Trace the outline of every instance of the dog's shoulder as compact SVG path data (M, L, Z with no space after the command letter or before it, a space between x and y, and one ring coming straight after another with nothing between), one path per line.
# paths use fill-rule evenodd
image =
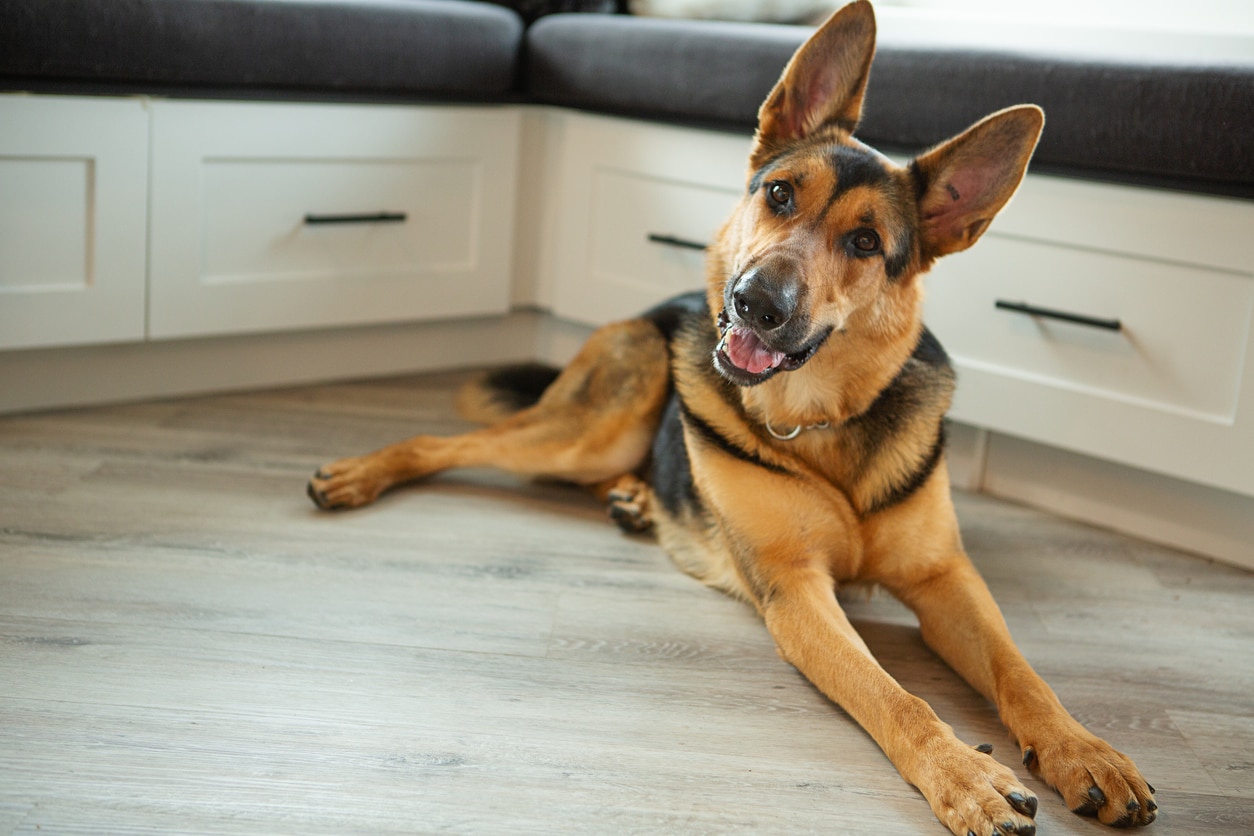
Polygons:
M705 293L701 291L693 291L669 299L644 312L640 317L650 322L663 334L669 343L674 341L681 330L699 332L703 326L709 329L710 312Z
M924 326L912 353L886 388L880 392L867 410L844 424L842 436L844 453L859 463L860 509L865 517L905 501L928 480L939 464L943 454L945 439L943 420L951 404L956 382L956 376L951 361L938 339Z

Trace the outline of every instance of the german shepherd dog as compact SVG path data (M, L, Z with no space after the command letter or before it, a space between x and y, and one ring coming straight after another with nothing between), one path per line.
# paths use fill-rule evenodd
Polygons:
M954 389L954 372L941 346L922 324L923 275L936 258L971 247L1017 189L1044 124L1041 109L1027 104L1000 111L901 167L854 138L874 50L875 23L871 5L861 0L839 9L796 53L762 107L742 199L707 251L707 288L595 332L564 371L499 371L463 392L462 404L497 423L454 438L420 436L318 469L308 493L324 510L361 506L393 486L455 467L492 465L518 474L567 480L591 487L610 504L612 516L628 529L652 528L677 565L704 582L749 602L759 611L782 656L861 724L954 835L1033 834L1038 800L1013 772L978 747L965 746L924 701L908 693L877 663L837 603L836 587L853 583L880 584L916 612L925 642L997 708L1021 748L1023 765L1061 794L1070 810L1114 826L1145 825L1156 818L1154 791L1130 760L1076 722L1016 648L991 594L963 550L949 491L941 425Z

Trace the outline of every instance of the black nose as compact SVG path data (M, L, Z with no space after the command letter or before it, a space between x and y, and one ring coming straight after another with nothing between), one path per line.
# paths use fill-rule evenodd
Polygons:
M736 283L732 295L736 311L742 320L752 323L765 330L773 330L788 322L796 310L798 301L795 283L787 280L773 279L760 271L753 270L748 272Z

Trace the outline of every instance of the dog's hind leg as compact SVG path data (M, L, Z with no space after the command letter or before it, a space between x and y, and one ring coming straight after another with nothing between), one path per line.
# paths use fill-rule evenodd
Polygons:
M456 467L491 466L522 475L555 478L591 486L636 470L647 456L669 388L669 356L664 335L647 320L632 320L607 326L595 332L575 358L545 390L536 403L485 429L453 437L417 436L359 457L340 460L320 467L307 487L310 498L323 509L349 508L368 504L389 488Z

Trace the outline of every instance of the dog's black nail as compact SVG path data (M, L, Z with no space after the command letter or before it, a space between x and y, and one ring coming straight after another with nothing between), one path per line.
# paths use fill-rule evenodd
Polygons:
M973 832L975 831L968 830L967 836L975 836L977 835Z
M993 745L988 743L984 743L975 747L976 751L989 755L993 753L994 749Z
M1158 806L1154 800L1151 799L1146 802L1146 810L1151 814L1157 813Z
M1086 799L1077 807L1073 808L1072 812L1078 815L1089 817L1097 817L1099 808L1107 802L1104 792L1099 788L1094 786L1088 790Z
M1140 804L1133 798L1126 806L1127 813L1112 823L1111 827L1122 828L1131 827L1137 824L1138 815L1140 811Z
M1154 787L1150 784L1147 782L1146 786L1151 794L1155 794L1156 796L1156 791Z
M1030 817L1034 818L1037 812L1038 806L1038 799L1034 796L1026 796L1017 792L1012 792L1007 797L1014 809L1019 812Z
M1034 769L1036 760L1036 754L1034 749L1029 746L1024 750L1022 762L1024 766L1030 770Z

